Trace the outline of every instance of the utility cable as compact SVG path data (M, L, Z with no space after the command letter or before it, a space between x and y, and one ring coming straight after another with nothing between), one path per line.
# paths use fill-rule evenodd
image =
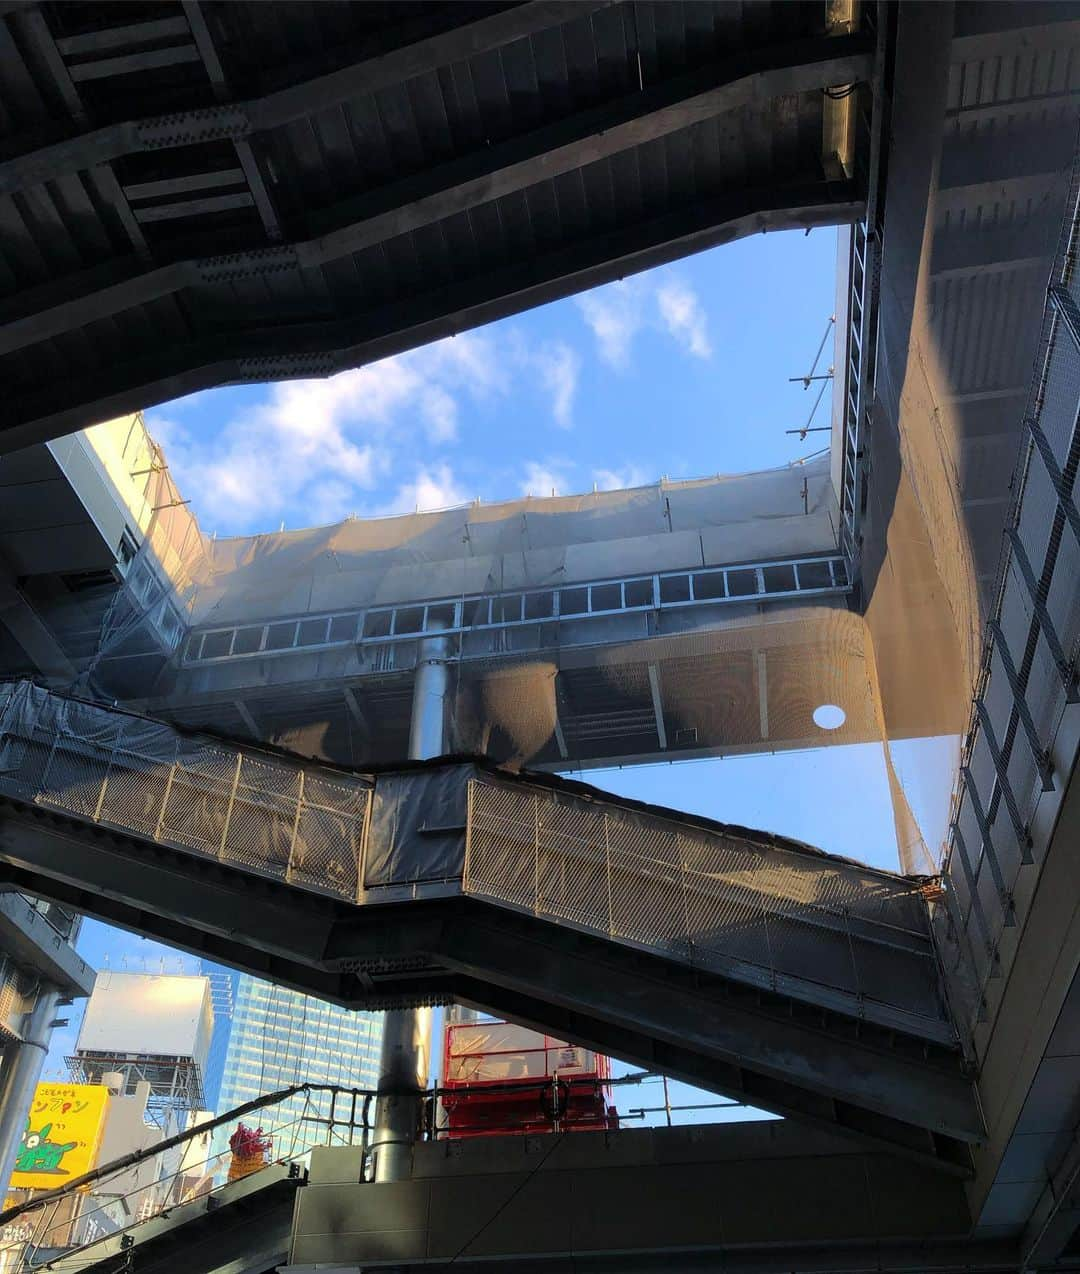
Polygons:
M496 1210L456 1252L447 1264L447 1268L455 1263L484 1232L489 1229L529 1183L530 1183L568 1134L569 1129L561 1133L530 1171Z

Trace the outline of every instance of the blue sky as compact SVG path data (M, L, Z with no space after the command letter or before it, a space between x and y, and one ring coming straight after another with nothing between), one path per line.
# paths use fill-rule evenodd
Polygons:
M736 472L788 463L821 445L821 433L801 442L783 431L804 423L812 396L787 380L808 368L831 313L835 273L835 231L753 237L326 381L235 387L202 392L148 412L151 429L164 444L176 477L207 531L227 534L320 524L354 513L362 516L533 494L564 493L717 472Z
M836 234L822 230L750 238L327 381L234 387L200 393L147 412L150 429L164 445L176 479L206 531L224 535L450 505L479 497L485 501L647 483L660 478L736 472L787 464L820 448L827 435L811 434L805 442L783 432L804 424L814 395L787 380L808 370L834 304ZM862 746L591 773L581 776L612 791L790 835L886 867L897 863L891 813L880 746ZM96 967L193 971L191 957L88 921L79 946ZM58 1033L46 1070L61 1074L63 1054L73 1049L77 1008L70 1029ZM816 423L828 423L827 400Z

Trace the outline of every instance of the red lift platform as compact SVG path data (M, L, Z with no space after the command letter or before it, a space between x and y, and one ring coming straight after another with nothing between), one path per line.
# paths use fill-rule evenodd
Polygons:
M522 1026L500 1020L448 1021L444 1033L441 1136L452 1139L509 1134L605 1130L619 1126L610 1094L610 1059Z

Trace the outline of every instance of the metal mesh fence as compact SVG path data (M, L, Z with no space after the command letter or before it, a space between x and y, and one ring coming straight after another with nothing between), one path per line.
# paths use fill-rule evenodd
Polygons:
M916 882L736 829L711 829L567 792L465 771L443 792L447 775L436 771L397 790L394 774L379 777L381 799L373 801L373 777L339 773L264 751L182 734L158 722L53 694L25 682L0 688L0 792L302 887L362 903L365 858L381 861L380 885L461 882L465 892L741 981L934 1038L952 1040L926 903ZM434 802L454 823L468 794L465 855L416 814L415 803Z
M77 700L60 698L27 683L0 688L0 791L247 869L353 901L359 898L360 863L371 792L370 781L211 740L181 736L167 726Z
M739 837L606 810L581 797L483 779L472 782L464 890L624 943L775 990L829 997L847 1012L896 1024L937 1022L948 1032L926 902L913 882L836 860Z

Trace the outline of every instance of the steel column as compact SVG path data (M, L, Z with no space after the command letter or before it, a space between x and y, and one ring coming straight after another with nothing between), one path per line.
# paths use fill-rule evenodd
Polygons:
M23 1134L32 1098L41 1073L51 1037L53 1023L61 998L61 991L45 982L40 988L34 1007L28 1015L23 1040L14 1042L5 1049L0 1067L0 1200L6 1197L16 1154Z
M1055 790L1051 764L1046 750L1042 743L1026 700L1026 687L1022 684L1002 630L997 620L991 620L989 627L995 650L999 657L1013 696L1015 708L1026 734L1031 752L1041 779L1043 791Z
M1006 532L1011 547L1012 555L1027 589L1030 601L1045 640L1063 683L1067 702L1077 702L1080 696L1077 686L1075 671L1065 654L1040 589L1040 585L1017 529L1013 527Z
M407 1179L411 1174L412 1149L421 1123L423 1095L427 1086L432 1022L431 1008L389 1010L384 1016L374 1128L371 1145L372 1180L380 1183ZM448 659L450 639L444 635L422 640L414 681L409 744L409 759L429 759L445 752L446 703L449 684Z

